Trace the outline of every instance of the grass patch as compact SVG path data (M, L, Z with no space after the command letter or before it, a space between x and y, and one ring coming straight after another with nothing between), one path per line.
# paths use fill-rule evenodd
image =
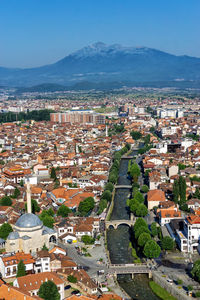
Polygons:
M171 295L163 288L159 285L153 281L150 281L149 283L150 287L155 294L163 300L177 300L176 298Z

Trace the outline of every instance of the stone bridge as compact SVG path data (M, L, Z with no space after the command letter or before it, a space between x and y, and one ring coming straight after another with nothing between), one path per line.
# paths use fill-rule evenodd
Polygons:
M115 189L121 189L119 188L124 189L132 189L132 186L130 185L115 185Z
M134 219L128 220L123 219L121 220L115 220L105 221L106 229L107 229L112 226L113 227L115 228L113 229L117 229L119 225L123 225L122 224L130 226L130 227L134 225L135 224L135 220Z
M149 274L149 277L151 277L151 270L146 263L139 263L137 264L112 264L108 265L108 273L112 274L118 276L116 275L123 274L132 274L132 278L134 275L135 274Z

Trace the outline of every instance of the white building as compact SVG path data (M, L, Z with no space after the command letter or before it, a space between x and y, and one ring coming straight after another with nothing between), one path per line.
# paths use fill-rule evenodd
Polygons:
M23 260L27 274L30 274L34 272L34 265L35 261L31 254L25 254L21 252L19 253L14 254L12 253L7 253L3 255L0 256L0 271L2 275L2 278L8 279L6 278L16 277L17 271L17 267L20 260Z
M179 127L177 126L170 126L168 127L163 127L161 130L162 138L163 136L167 136L170 135L168 136L176 134L177 131Z
M50 256L48 251L42 250L38 252L37 251L37 256L35 260L35 264L34 269L36 273L48 272L52 271L50 269Z
M199 240L200 238L200 216L196 215L190 215L185 219L184 223L184 227L183 231L181 231L177 230L178 242L179 247L182 252L190 252L192 253L198 250L199 252L200 248Z

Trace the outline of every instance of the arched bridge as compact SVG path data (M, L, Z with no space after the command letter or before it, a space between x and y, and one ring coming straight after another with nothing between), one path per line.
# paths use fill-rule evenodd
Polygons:
M116 229L117 229L119 225L126 224L124 225L133 226L135 224L135 220L134 219L130 220L125 220L126 219L122 220L113 220L107 221L105 222L106 228L107 229L111 226L115 227L113 228Z
M115 189L132 189L132 186L130 185L115 185Z

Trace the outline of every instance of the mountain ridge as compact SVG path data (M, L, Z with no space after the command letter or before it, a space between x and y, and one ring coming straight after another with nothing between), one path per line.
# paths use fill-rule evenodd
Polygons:
M185 55L178 56L155 49L142 46L140 47L125 47L119 44L107 45L101 42L97 42L74 52L54 63L35 68L29 68L25 69L0 67L0 85L15 86L29 86L52 82L52 83L69 86L82 81L100 82L105 81L111 82L116 81L165 81L184 80L191 81L200 80L200 58L193 57Z

